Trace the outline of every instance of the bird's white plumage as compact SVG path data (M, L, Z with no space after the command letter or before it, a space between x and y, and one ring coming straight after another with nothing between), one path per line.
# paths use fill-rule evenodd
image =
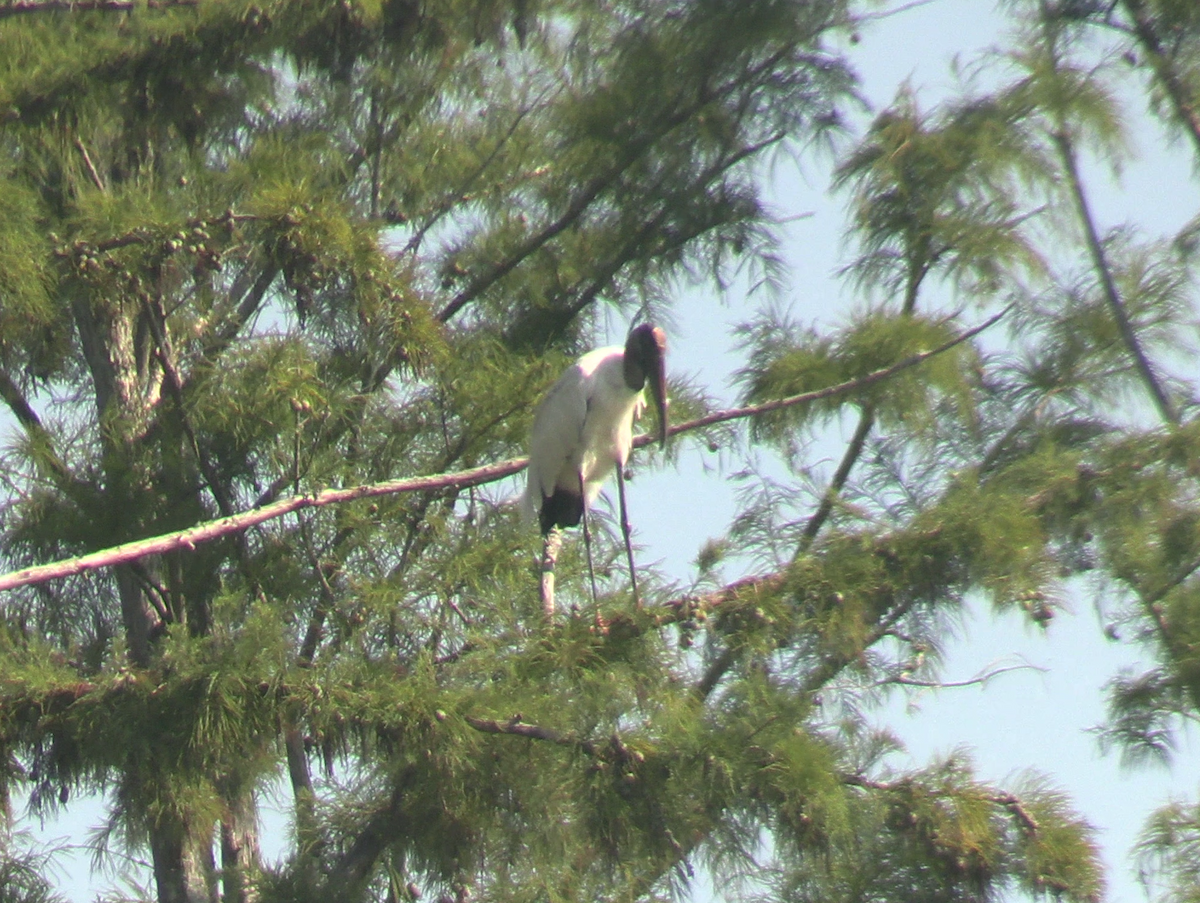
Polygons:
M582 473L585 505L591 505L614 466L623 466L628 459L632 444L632 422L640 416L645 404L642 390L630 390L624 379L623 364L625 348L612 345L589 352L568 368L546 394L536 410L530 445L530 461L524 508L529 516L536 517L543 500L553 495L556 487L577 494Z

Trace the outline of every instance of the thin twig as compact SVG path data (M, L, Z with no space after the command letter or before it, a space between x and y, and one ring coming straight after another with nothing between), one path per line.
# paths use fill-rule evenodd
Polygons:
M76 147L79 151L89 175L95 186L102 192L107 191L105 184L93 162L89 153L86 147L80 138L76 137L74 142Z
M1026 662L1021 664L1004 666L988 670L973 677L957 681L947 681L925 680L909 677L902 674L876 682L873 686L897 685L928 689L952 689L986 685L992 679L1002 674L1017 671L1031 670L1046 673L1049 669Z

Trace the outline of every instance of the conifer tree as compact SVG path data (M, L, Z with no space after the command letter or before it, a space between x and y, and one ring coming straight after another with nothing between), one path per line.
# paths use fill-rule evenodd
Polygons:
M857 140L840 134L856 98L854 74L838 50L867 14L850 0L457 0L56 2L0 3L0 396L13 417L0 548L14 570L179 532L171 548L8 591L0 608L0 791L47 812L102 793L109 815L97 844L146 857L155 900L658 900L705 870L747 899L824 900L1100 899L1104 885L1090 828L1042 778L993 787L961 755L902 772L862 714L881 693L936 679L953 623L971 595L1046 623L1065 581L1092 574L1120 591L1161 667L1114 684L1112 734L1137 749L1163 749L1173 720L1196 714L1196 406L1177 342L1192 314L1193 231L1161 244L1101 233L1089 213L1080 149L1120 155L1124 133L1109 84L1122 74L1093 56L1127 48L1151 77L1153 109L1186 133L1194 127L1196 19L1185 2L1011 3L1028 28L996 88L926 110L906 91ZM745 328L744 410L716 428L700 392L672 387L679 442L727 428L781 454L808 486L764 488L732 525L725 545L756 569L726 582L717 545L701 554L702 581L687 592L653 575L635 611L611 534L599 536L603 594L594 612L574 543L560 557L559 615L547 621L537 597L537 537L489 485L523 449L535 398L592 339L604 317L669 319L685 281L720 289L741 268L775 266L766 166L778 153L803 155L838 147L834 185L846 202L856 316L820 335L768 314ZM1183 805L1158 814L1145 839L1146 858L1182 887L1194 879L1195 813ZM291 833L281 863L263 860L256 806L277 779L287 782ZM832 474L811 471L797 450L806 436L841 417L853 436ZM7 842L0 890L17 900L49 895L38 865ZM256 509L284 513L192 543L184 530ZM369 496L344 489L428 476ZM1078 236L1046 253L1045 228ZM1002 315L987 341L966 331Z

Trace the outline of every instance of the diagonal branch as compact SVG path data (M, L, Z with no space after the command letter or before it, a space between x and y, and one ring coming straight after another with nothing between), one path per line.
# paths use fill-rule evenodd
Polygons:
M592 757L600 754L599 747L593 742L579 737L571 733L565 733L541 726L524 722L519 714L504 722L464 715L465 722L474 729L483 733L509 735L541 740L557 745L579 749ZM439 720L445 719L445 713L438 711Z
M1184 78L1166 52L1156 26L1144 0L1120 0L1133 21L1133 30L1137 40L1150 60L1152 67L1180 122L1188 133L1200 156L1200 109Z
M1076 154L1072 137L1064 126L1051 135L1064 169L1088 250L1103 296L1116 324L1124 346L1132 358L1138 373L1164 421L1175 425L1179 424L1179 415L1164 388L1160 379L1141 344L1112 274L1112 270L1096 227L1078 167Z
M78 500L84 487L75 477L54 448L53 438L19 386L7 371L0 367L0 396L30 438L42 451L45 456L43 463L48 468L56 486L70 497Z
M756 404L714 412L670 428L669 435L772 412L800 404L852 393L871 386L943 353L969 340L997 323L1012 310L1013 305L1009 305L982 323L965 331L930 350L916 353L896 363L844 382L821 389ZM656 436L643 434L634 438L633 442L635 449L657 442Z
M566 310L573 317L579 314L608 286L619 271L635 258L638 252L654 234L659 232L671 211L670 196L662 192L659 211L643 223L624 243L605 265L601 266L585 289L581 290ZM786 133L778 132L761 141L746 145L722 157L700 175L695 184L699 188L707 187L739 163L786 139ZM667 257L695 239L717 227L720 223L702 221L686 229L673 229L666 237L670 240L651 250L651 257ZM656 188L656 193L661 193L663 186L661 182Z
M1014 794L1006 792L981 793L982 798L988 802L1008 810L1030 836L1036 836L1040 828L1037 821L1020 798ZM910 779L903 779L896 781L882 781L870 779L858 774L842 774L841 778L842 784L868 790L873 790L890 793L902 793L910 791L917 785ZM939 788L938 793L947 793Z
M181 549L194 549L196 545L245 530L295 511L384 495L458 486L475 486L495 481L523 470L527 463L525 457L510 460L461 472L390 481L344 489L329 489L309 495L294 496L266 506L204 523L184 530L132 542L68 560L24 569L0 577L0 590L36 583L111 566L151 555Z
M486 156L479 163L473 172L468 175L456 192L445 198L428 214L422 225L415 229L412 236L401 251L402 255L415 254L429 231L454 208L455 204L470 200L472 187L479 180L500 154L526 117L536 109L536 103L519 110L509 127ZM537 169L533 174L540 174Z
M92 159L90 154L82 140L77 136L74 141L75 146L80 153L82 159L89 176L98 190L102 192L107 192L106 186Z
M525 260L577 221L587 210L600 194L612 184L637 157L626 155L627 161L592 180L584 190L557 219L551 222L520 244L509 257L490 268L455 296L437 315L436 319L443 323L447 322L488 288L511 272Z
M1178 426L1180 417L1139 340L1124 299L1117 287L1110 262L1097 228L1079 168L1075 138L1063 110L1056 110L1048 133L1063 172L1087 250L1101 293L1117 327L1123 345L1133 361L1136 370L1164 422ZM1059 62L1058 33L1043 17L1044 38L1056 75ZM1136 1L1126 4L1136 19L1142 5Z
M861 413L858 424L836 471L817 508L806 523L795 557L799 557L807 551L832 513L839 497L850 477L851 472L861 456L875 422L874 405L865 405Z
M0 397L8 406L20 424L32 435L42 435L46 432L40 418L16 382L6 370L0 369Z
M341 489L328 489L310 494L290 497L277 502L171 533L132 542L71 559L24 569L0 576L0 590L38 583L132 561L150 555L180 549L193 549L196 545L248 529L292 512L399 493L465 488L487 484L518 473L528 465L525 456L462 471L394 480ZM796 405L852 393L887 379L963 343L998 322L1012 308L1006 308L991 318L933 349L910 356L892 365L833 386L759 404L718 411L672 427L669 432L674 435L729 421L751 417ZM644 434L634 438L634 447L641 447L656 441L654 437Z
M178 421L197 465L206 481L222 515L227 516L234 514L232 500L208 456L204 453L187 413L184 384L176 366L176 359L172 342L166 325L166 315L160 298L143 294L142 301L152 335L158 350L158 357L163 370L166 385L174 403Z

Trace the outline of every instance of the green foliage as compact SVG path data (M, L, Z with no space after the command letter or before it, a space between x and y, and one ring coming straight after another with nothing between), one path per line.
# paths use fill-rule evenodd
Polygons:
M547 622L536 594L538 542L504 497L514 489L449 484L321 509L305 509L199 546L15 592L0 609L0 795L26 792L38 813L103 793L109 807L97 846L116 844L151 864L159 898L415 900L416 892L487 901L654 900L685 891L696 865L734 897L778 900L1098 900L1104 888L1091 832L1065 800L1039 780L981 782L961 755L898 772L889 738L865 730L867 708L914 677L933 684L965 599L981 595L1044 626L1086 571L1126 605L1120 616L1154 664L1113 682L1107 741L1165 756L1200 703L1198 454L1188 371L1195 232L1146 240L1133 227L1095 237L1085 203L1069 223L1042 208L1077 188L1079 147L1117 165L1128 149L1109 37L1091 4L1013 4L1030 15L1022 49L986 61L1002 82L924 111L905 87L853 145L842 149L831 180L849 205L845 276L858 312L837 328L803 328L779 310L754 319L741 333L749 403L841 384L947 344L973 317L1014 301L1007 341L999 329L853 392L756 418L708 436L736 454L782 451L791 471L749 501L697 557L700 580L687 594L646 570L636 611L625 580L617 524L593 517L598 602L587 593L582 544L568 540L557 564L559 614ZM674 302L680 286L782 285L765 162L829 146L847 124L855 80L837 49L870 6L836 0L567 0L138 3L132 11L43 10L0 18L0 395L20 431L6 450L0 550L13 568L99 550L307 493L488 464L523 452L536 398L612 318L707 316L704 301ZM1119 2L1108 14L1145 19L1174 38L1144 68L1158 107L1186 132L1198 23L1187 4ZM1193 884L1194 812L1165 810L1147 832L1142 851L1166 883ZM275 865L255 853L255 802L270 788L291 808L293 834ZM46 864L5 848L0 898L47 899ZM824 468L809 443L857 421L842 460ZM1148 426L1141 400L1161 380L1182 415ZM672 382L676 423L708 407L703 389ZM726 586L718 570L765 562L763 569Z
M1200 813L1195 804L1176 801L1158 810L1145 827L1139 839L1136 850L1143 881L1153 900L1193 901L1200 898L1200 873L1196 870L1200 859Z
M885 289L901 298L904 311L912 311L921 283L931 274L945 275L965 289L984 295L994 294L1017 271L1040 268L1040 259L1020 227L1022 221L1014 190L1028 173L1037 172L1043 162L1020 129L1015 128L1012 114L991 99L973 100L922 116L912 96L902 92L893 107L880 114L857 149L837 169L834 186L853 191L854 239L863 251L847 271L865 289Z
M44 241L38 229L38 208L36 196L23 185L0 181L0 337L0 356L6 368L23 365L44 372L49 364L47 357L59 349L48 347L45 335L51 331L55 321L54 307L48 289L49 277L43 268L46 256Z
M51 857L31 850L22 850L15 841L20 838L6 838L5 850L0 851L0 899L7 903L57 903L65 899L54 891L46 874Z
M740 373L748 404L805 393L860 378L946 343L954 335L949 322L910 316L890 317L874 312L857 320L841 332L822 336L793 334L786 324L764 320L745 328L745 347L755 366ZM960 346L933 359L917 373L911 371L860 390L851 397L854 404L870 407L885 424L904 424L918 435L931 426L939 405L949 399L969 424L972 404L970 380L974 372L974 354L970 346ZM835 416L847 403L844 396L780 410L756 419L754 426L758 438L782 438L797 428Z

